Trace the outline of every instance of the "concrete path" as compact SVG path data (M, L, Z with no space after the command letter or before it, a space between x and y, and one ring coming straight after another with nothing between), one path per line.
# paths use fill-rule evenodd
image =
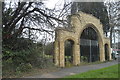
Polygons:
M118 64L118 61L112 61L110 62L109 62L98 64L89 65L79 66L74 67L70 68L66 68L60 69L60 70L56 72L52 72L40 75L36 75L27 77L25 78L61 78L69 75L73 75L79 73L86 72L86 71L98 69L106 67L113 65Z

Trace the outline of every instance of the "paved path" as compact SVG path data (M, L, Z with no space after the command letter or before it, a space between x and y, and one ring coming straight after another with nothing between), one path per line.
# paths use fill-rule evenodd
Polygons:
M89 65L79 66L74 67L70 68L66 68L60 69L60 70L56 72L52 72L40 75L36 75L27 77L25 78L61 78L68 75L71 75L84 72L91 70L99 69L102 68L106 67L117 64L119 63L116 61L112 61L110 62L109 62L98 64Z

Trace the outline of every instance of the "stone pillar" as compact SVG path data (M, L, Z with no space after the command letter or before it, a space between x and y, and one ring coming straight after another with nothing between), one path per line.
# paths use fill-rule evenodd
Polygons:
M108 46L109 54L108 52L109 60L112 60L111 54L112 52L111 51L111 47L109 42Z
M100 56L100 60L101 62L105 61L105 56L104 52L105 52L103 43L101 42L99 42L99 48Z
M60 67L65 67L65 60L64 55L65 57L64 50L64 43L65 42L61 41L59 47L60 45L60 51L59 55L61 56L59 56L60 60L59 58L60 62L59 60L60 63L60 65L59 63Z
M80 63L80 49L79 44L76 44L75 42L74 46L73 51L74 49L73 54L73 64L75 65L79 65Z
M58 43L59 45L58 41L55 41L54 46L54 57L55 65L58 66L59 66L59 47Z

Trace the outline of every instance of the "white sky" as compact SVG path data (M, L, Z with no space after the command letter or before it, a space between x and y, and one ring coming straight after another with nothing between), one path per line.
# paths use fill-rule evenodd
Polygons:
M44 2L46 7L50 9L53 9L54 8L56 4L60 6L61 8L63 6L64 0L45 0Z
M46 0L45 3L46 3L46 7L51 8L49 9L53 9L55 5L59 0Z

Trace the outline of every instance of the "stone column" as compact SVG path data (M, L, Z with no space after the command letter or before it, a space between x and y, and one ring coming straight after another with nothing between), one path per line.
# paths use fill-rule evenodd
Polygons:
M100 56L100 60L101 62L105 61L105 56L104 52L105 52L103 43L101 42L99 42L99 48Z
M111 47L109 42L108 47L109 53L108 51L109 60L112 60L111 54L112 52L111 51Z
M80 49L79 44L75 43L74 45L73 52L73 64L75 65L79 65L80 63Z
M54 57L55 65L58 66L59 66L59 47L58 43L59 45L58 41L55 41L54 46Z
M60 64L60 67L65 67L65 62L64 58L65 60L64 55L65 57L64 50L64 43L65 42L61 41L59 47L60 45L60 51L59 55L61 56L59 56L60 60L59 58L60 62L59 60Z

